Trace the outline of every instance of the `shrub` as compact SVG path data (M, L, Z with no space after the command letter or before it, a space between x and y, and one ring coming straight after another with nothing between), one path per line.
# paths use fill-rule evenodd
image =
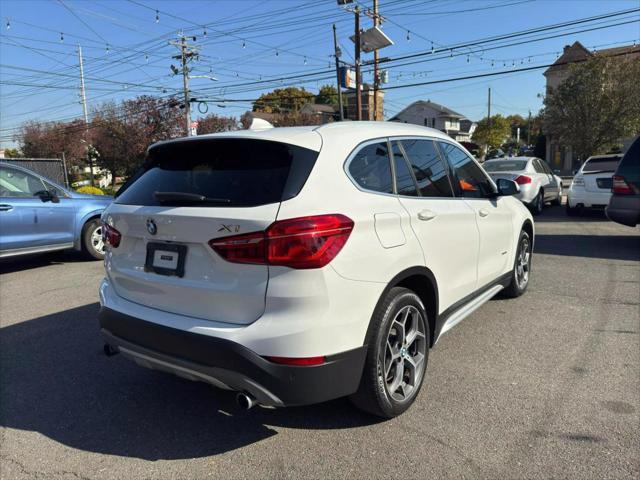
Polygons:
M78 188L76 191L79 193L97 195L104 195L104 193L100 188L89 186L85 186Z

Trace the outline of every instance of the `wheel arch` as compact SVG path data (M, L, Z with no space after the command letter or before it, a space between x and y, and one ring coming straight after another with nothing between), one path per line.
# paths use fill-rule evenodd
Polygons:
M76 231L74 237L74 248L79 251L82 250L82 236L85 226L88 222L96 219L100 219L103 209L98 209L100 210L95 210L86 214L78 220L76 227Z
M435 335L436 325L439 309L439 302L438 287L436 279L431 270L423 266L415 266L402 271L393 277L381 294L370 317L369 324L365 338L365 344L370 337L370 331L373 325L373 316L381 303L387 295L390 290L395 287L403 287L413 291L421 300L427 313L427 318L431 335L429 347L432 347L435 342Z
M535 240L534 229L533 224L530 219L526 219L522 225L521 230L522 230L526 231L529 235L531 240L532 248L532 252L535 245ZM519 232L518 235L519 237Z

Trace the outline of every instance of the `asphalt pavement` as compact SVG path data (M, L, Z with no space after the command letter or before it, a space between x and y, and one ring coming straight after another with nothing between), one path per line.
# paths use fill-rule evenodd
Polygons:
M566 217L562 207L553 207L538 218L532 281L526 295L516 300L493 299L442 338L430 354L426 383L413 407L399 418L384 422L359 412L343 399L315 406L284 409L255 408L247 412L237 410L232 393L138 367L120 356L105 358L96 320L98 283L103 274L101 262L87 262L71 254L58 254L0 264L0 478L86 479L159 478L489 478L562 478L640 478L640 231L610 223L599 213L575 219Z

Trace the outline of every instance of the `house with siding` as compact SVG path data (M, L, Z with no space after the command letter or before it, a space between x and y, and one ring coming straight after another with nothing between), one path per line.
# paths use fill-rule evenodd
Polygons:
M471 137L476 126L475 123L467 119L463 115L435 102L421 100L412 103L391 118L390 121L415 124L437 129L447 134L454 139L458 141L470 141Z

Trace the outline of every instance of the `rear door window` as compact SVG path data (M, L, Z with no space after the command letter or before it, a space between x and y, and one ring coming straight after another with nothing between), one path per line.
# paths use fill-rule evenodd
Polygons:
M425 139L409 139L400 141L403 147L416 179L421 196L428 197L453 197L452 189L446 166L438 152L433 141Z
M279 202L296 196L304 185L318 156L318 152L289 144L263 140L231 139L204 139L165 143L158 145L150 150L143 173L118 196L116 203L134 205L157 206L180 206L187 205L225 207L249 207Z
M350 175L358 186L365 190L384 193L393 193L393 184L389 154L387 141L376 142L363 147L358 151L349 164L348 170Z
M392 147L392 154L394 161L396 184L396 190L399 195L408 196L419 196L414 178L398 142L393 142Z

